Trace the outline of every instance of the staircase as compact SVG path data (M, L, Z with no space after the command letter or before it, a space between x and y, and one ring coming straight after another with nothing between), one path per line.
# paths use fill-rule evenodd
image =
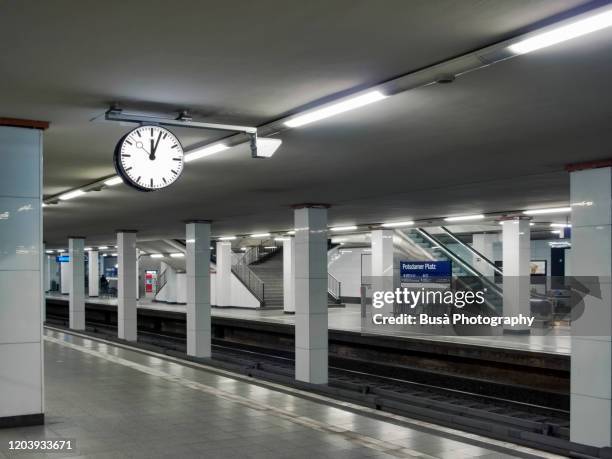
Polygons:
M250 269L264 282L265 307L273 309L276 308L283 308L284 303L283 294L283 256L282 249L278 249L268 256L260 258L255 262L249 265Z
M265 307L272 309L284 307L283 272L283 255L282 246L270 253L262 256L248 266L255 274L258 278L262 280L264 285ZM328 304L331 306L343 306L340 297L341 287L340 282L336 280L333 276L328 276ZM336 293L336 298L332 293Z

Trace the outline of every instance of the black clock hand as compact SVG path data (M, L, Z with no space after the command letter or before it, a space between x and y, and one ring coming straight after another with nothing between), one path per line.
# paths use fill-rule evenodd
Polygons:
M151 137L150 142L150 146L151 144L150 152L151 150L149 157L150 160L154 160L155 158L154 141Z
M158 147L161 137L161 131L158 136L157 142L156 140L154 147L153 145L152 147L152 154L154 155Z

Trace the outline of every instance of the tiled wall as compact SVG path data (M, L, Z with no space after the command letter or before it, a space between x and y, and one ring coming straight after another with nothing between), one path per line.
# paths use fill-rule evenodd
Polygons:
M43 381L41 331L42 279L42 213L41 204L42 132L37 130L0 126L0 418L43 413Z

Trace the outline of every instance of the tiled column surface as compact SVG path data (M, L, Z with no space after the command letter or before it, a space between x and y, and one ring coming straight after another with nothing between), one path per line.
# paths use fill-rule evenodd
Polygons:
M44 418L42 348L41 332L42 328L42 219L41 196L42 168L42 132L34 129L0 126L0 376L0 426L43 423Z
M211 226L209 222L191 222L186 225L187 313L187 354L196 357L211 357L211 344L210 265L210 244Z
M231 306L231 256L231 242L218 241L216 247L216 306Z
M328 317L327 284L327 209L318 207L302 207L295 210L295 336L295 376L297 380L318 384L326 384L328 380Z
M136 248L135 252L135 256L136 262L135 260L136 266L136 276L135 293L137 300L140 298L140 283L139 272L140 274L139 262L140 252L138 248Z
M518 217L514 219L504 221L502 227L503 247L503 316L531 315L530 308L530 232L529 219ZM508 332L529 333L529 327L526 325L504 330Z
M60 262L60 292L63 294L69 294L70 290L71 281L70 272L70 268L69 263L65 262ZM64 252L59 255L66 255L66 252Z
M393 235L393 230L374 230L371 234L371 246L372 250L371 263L372 291L393 291L394 262ZM387 315L391 314L394 306L390 304L379 310Z
M295 312L295 289L294 284L295 262L295 238L288 236L283 241L283 296L284 312L291 313Z
M95 297L99 296L99 252L95 250L90 250L88 253L88 279L89 277L88 291L89 297Z
M571 441L600 447L612 445L612 312L612 296L610 280L612 273L612 167L575 171L570 174L570 201L572 208L572 240L571 257L572 275L595 294L583 297L584 313L572 322L571 367Z
M84 238L69 238L69 268L68 270L70 278L69 301L69 325L71 329L78 330L85 330L85 299L84 252Z
M50 256L44 253L43 249L43 291L46 292L50 290L51 282L51 263Z
M130 341L137 341L137 309L136 290L135 286L137 282L136 261L136 231L117 231L118 272L118 338Z
M494 243L498 242L499 238L498 234L473 234L473 248L485 257L492 262L494 262ZM493 268L490 264L474 255L475 261L474 266L483 276L490 277L494 277L495 272Z

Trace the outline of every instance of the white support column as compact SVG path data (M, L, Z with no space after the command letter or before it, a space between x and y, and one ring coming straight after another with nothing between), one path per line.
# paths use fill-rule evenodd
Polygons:
M65 262L60 262L60 294L69 294L71 281L70 276L70 268L69 263ZM63 252L58 255L61 256L65 256L68 252Z
M42 252L42 132L36 129L0 126L0 254L0 349L0 424L4 427L44 423L43 370L43 353L41 336L43 295Z
M571 441L598 447L612 447L612 287L611 283L612 269L612 166L574 171L570 175L570 202L572 207L571 262L572 276L593 293L583 296L584 309L581 315L573 320L571 327L572 334L571 351L571 397L570 418L571 426L570 437Z
M135 293L137 301L140 297L140 273L139 262L140 252L138 248L136 248L135 252L136 258L135 257L136 261L135 260L136 266L136 286L135 284L136 291Z
M118 274L118 338L130 341L137 341L137 308L136 291L135 286L137 282L136 261L136 231L121 230L117 232Z
M43 272L44 270L43 277L43 291L46 292L50 291L51 288L52 270L51 256L43 252Z
M371 234L371 265L372 287L372 291L392 291L394 287L394 260L393 237L393 230L374 230ZM382 309L376 311L385 315L391 315L393 312L393 304L386 304ZM364 323L369 326L372 321L368 321Z
M85 289L84 266L84 238L78 237L71 237L69 240L69 254L68 271L70 279L69 296L69 327L74 330L85 330Z
M231 306L231 262L231 242L223 241L218 241L216 247L216 287L215 291L216 297L216 306Z
M531 317L530 300L530 231L529 218L519 217L503 221L502 229L503 245L503 316L517 316L521 314ZM530 333L529 327L525 325L503 330L509 333Z
M295 287L294 283L295 271L295 237L288 236L283 239L283 302L284 306L283 308L285 313L295 313Z
M306 206L295 209L295 297L295 376L297 380L318 384L326 384L328 380L328 348L327 253L327 208L323 206Z
M89 297L98 297L99 295L99 252L96 250L90 250L88 253L88 274L89 282L88 291Z
M473 243L472 245L475 250L492 262L494 262L494 243L499 241L499 234L473 234ZM475 263L474 261L474 266L484 277L494 277L495 272L492 266L484 260L474 255Z
M211 357L211 340L210 269L210 246L211 226L209 221L196 221L187 223L186 228L187 314L187 355L204 358Z

